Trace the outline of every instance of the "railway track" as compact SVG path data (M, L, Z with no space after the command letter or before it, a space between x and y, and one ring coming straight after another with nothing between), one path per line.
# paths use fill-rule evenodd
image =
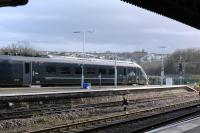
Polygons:
M199 111L185 115L182 116L168 121L166 122L160 122L162 123L155 124L146 128L139 130L138 131L142 133L145 132L152 131L152 130L160 128L166 126L171 126L179 124L187 121L192 120L196 118L199 118L200 116L200 111Z
M105 108L110 107L121 106L122 104L122 102L120 101L117 102L103 103L96 105L98 104L88 105L84 105L76 107L75 106L72 110L70 107L57 107L41 108L37 108L26 110L13 111L9 112L0 113L0 120L18 119L27 118L33 117L35 115L39 115L39 116L43 115L58 114L63 113L67 113L79 111L85 111L93 109ZM166 95L163 97L157 97L142 99L137 99L129 101L129 102L130 105L135 104L133 105L138 105L142 103L146 104L151 103L158 101L171 99L175 97L171 95Z
M44 129L32 131L27 131L30 133L50 133L55 132L62 133L88 132L96 131L99 129L103 129L107 127L112 127L110 126L130 121L146 118L145 119L148 117L151 117L158 114L162 114L162 115L169 112L180 110L182 110L187 107L187 108L191 107L190 108L196 107L195 108L200 104L200 100L191 100L193 101L189 101L176 104L172 104L170 105L157 107L149 109L146 109L138 111L126 113L121 113L115 114L111 116L105 116L100 118L92 119L75 123L68 124ZM158 125L159 121L157 121L157 123Z

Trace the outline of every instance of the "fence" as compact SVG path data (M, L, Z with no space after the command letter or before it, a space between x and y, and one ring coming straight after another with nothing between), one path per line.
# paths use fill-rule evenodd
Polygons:
M192 76L186 75L188 76L179 76L181 77L174 75L176 76L172 75L166 75L164 80L164 84L166 84L166 78L172 78L173 82L174 85L178 85L182 84L183 85L198 84L200 80L200 76L199 79L197 76L195 77L191 75ZM149 84L152 85L160 85L161 83L161 81L160 76L151 76L153 75L147 77L149 77Z

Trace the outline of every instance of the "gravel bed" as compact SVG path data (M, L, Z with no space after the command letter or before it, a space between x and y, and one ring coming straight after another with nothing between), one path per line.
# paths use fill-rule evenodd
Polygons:
M94 109L79 111L72 112L68 113L64 113L51 115L39 116L35 115L34 117L25 119L17 119L0 121L0 132L4 133L19 132L24 132L32 130L41 128L50 127L57 125L65 124L79 121L92 118L93 117L100 117L106 115L110 115L116 113L123 112L123 108L122 105L118 105L120 106L112 107L108 107L100 109ZM180 103L184 101L187 101L199 99L198 95L194 93L185 93L185 95L178 95L178 93L174 93L176 94L172 94L175 98L156 100L158 101L150 101L142 103L135 103L131 104L128 106L128 110L135 111L143 110L146 109L154 107L158 107L160 106L167 105L175 103Z

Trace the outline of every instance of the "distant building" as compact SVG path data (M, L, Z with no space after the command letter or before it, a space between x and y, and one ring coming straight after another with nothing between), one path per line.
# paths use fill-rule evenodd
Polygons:
M138 62L142 62L144 57L149 54L143 50L141 51L136 51L132 53L132 58L133 56L134 61Z

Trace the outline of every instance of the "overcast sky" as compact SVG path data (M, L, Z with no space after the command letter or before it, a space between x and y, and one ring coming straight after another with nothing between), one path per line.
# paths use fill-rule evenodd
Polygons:
M143 50L150 52L159 52L160 48L159 47L164 45L167 46L167 53L171 52L179 48L187 48L191 47L195 48L200 47L200 31L175 21L165 17L158 15L123 2L119 0L29 0L30 2L25 6L14 8L10 7L0 8L0 47L2 47L13 42L20 41L26 41L36 48L42 50L75 51L81 51L82 47L82 34L75 34L72 32L79 30L94 30L94 33L86 35L86 51L95 51L99 52L106 51L121 52L128 51Z

